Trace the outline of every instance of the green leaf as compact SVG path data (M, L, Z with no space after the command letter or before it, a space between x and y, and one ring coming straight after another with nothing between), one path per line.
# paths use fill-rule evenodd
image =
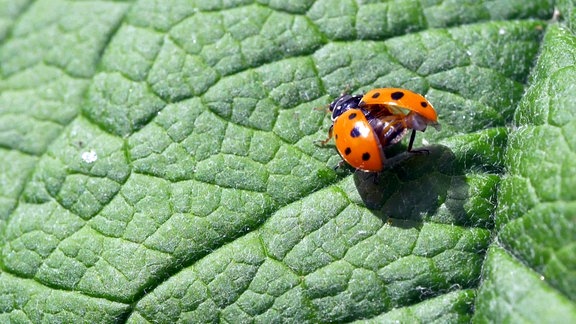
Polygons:
M541 321L567 320L576 318L576 248L574 244L576 237L576 205L572 202L576 198L574 190L576 184L573 135L574 115L571 109L576 102L571 96L576 78L576 37L561 25L555 24L550 26L543 40L542 52L532 74L530 85L516 111L515 118L516 129L510 133L508 148L505 159L508 169L500 187L498 208L496 212L496 224L499 231L499 240L492 244L504 248L519 261L511 260L511 256L495 248L485 264L485 282L480 289L476 319L492 321L530 319L536 322ZM498 304L511 304L513 308L504 313L498 310ZM525 281L526 286L512 285L506 281ZM547 300L547 307L542 307L540 300Z
M257 0L120 1L0 0L0 322L354 322L576 322L576 162L575 122L576 46L574 4L570 1L417 1ZM438 111L443 130L418 133L415 147L425 147L427 154L405 154L405 143L387 149L387 169L376 176L343 167L333 170L340 160L333 144L321 146L331 122L325 107L344 90L359 93L377 87L404 87L426 95Z
M489 250L484 271L485 280L481 286L478 293L474 320L478 322L522 322L526 321L535 322L552 322L556 321L563 322L574 318L574 303L560 294L546 282L544 277L538 277L535 272L527 268L518 261L513 259L507 252L502 249L494 247Z

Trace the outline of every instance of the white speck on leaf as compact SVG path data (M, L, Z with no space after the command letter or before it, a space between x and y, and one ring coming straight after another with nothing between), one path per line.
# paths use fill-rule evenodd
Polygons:
M500 28L498 33L500 34L498 35L502 35L506 34L506 30L504 28Z
M83 161L90 164L95 162L96 160L97 162L98 157L96 152L92 150L85 152L82 153L81 157Z

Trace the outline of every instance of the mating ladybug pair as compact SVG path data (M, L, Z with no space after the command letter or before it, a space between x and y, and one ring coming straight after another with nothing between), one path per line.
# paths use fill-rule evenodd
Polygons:
M326 144L331 138L335 137L336 147L343 160L356 169L367 172L378 172L383 170L385 158L383 149L387 146L397 143L405 136L409 129L413 129L407 151L411 152L416 130L423 131L430 125L438 129L437 114L432 105L421 95L405 89L397 88L378 88L370 91L364 95L355 95L343 94L330 104L331 118L333 123L329 131L329 137L321 143Z

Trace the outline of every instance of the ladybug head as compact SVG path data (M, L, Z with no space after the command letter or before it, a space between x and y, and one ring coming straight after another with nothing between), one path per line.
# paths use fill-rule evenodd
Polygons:
M357 108L363 96L364 95L354 95L344 94L337 98L331 103L329 108L332 113L332 117L331 118L333 122L336 118L348 110Z

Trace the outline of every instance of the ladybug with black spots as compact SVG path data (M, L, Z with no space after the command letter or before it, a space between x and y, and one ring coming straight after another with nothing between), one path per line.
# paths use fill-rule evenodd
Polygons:
M379 88L368 91L362 98L358 106L370 112L374 117L389 121L396 124L400 124L405 128L412 129L412 133L408 148L408 151L412 151L412 147L415 137L416 131L425 131L428 125L434 126L439 131L440 127L437 120L437 112L429 101L421 95L410 90L398 88Z
M411 128L413 130L408 148L411 152L416 130L423 131L430 125L438 128L437 114L432 105L422 96L409 90L397 88L378 88L370 91L364 95L342 95L333 101L330 106L333 124L330 128L328 137L322 144L326 143L334 136L336 147L343 160L356 169L367 172L379 172L383 170L386 158L383 149L400 141Z

